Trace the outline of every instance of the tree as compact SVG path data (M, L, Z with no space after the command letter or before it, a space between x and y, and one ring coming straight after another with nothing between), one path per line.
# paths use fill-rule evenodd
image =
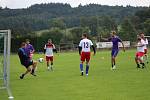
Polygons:
M119 29L119 34L122 39L124 40L135 41L136 39L137 33L135 31L134 27L129 18L125 18L122 23L121 26L120 31Z
M62 29L65 29L66 27L66 25L63 20L59 18L55 18L55 19L50 20L50 27L54 27Z

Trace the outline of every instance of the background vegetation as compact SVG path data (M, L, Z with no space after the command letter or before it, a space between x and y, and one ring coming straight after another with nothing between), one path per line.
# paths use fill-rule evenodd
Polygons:
M28 38L32 40L32 44L36 45L35 48L36 50L40 50L43 43L46 39L51 38L53 39L54 43L58 44L63 43L65 43L69 41L72 41L72 43L78 43L80 39L79 37L80 37L83 32L87 32L92 40L98 41L100 40L99 38L101 34L105 37L109 36L110 31L112 30L116 30L121 38L124 40L136 41L136 35L140 32L144 32L147 34L145 35L150 35L150 8L148 7L139 7L125 6L127 7L119 6L110 6L94 4L85 5L85 6L80 5L76 8L72 8L69 4L55 3L50 3L48 4L37 4L25 9L18 9L0 8L0 29L11 29L12 31L12 44L16 43L18 44L26 38ZM14 49L19 47L19 45L13 45L12 51L17 51Z

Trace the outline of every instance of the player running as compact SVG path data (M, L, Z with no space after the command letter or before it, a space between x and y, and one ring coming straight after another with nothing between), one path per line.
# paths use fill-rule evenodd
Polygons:
M115 31L112 31L111 33L111 37L107 39L103 38L101 39L105 39L104 40L112 42L113 46L112 44L111 58L112 69L111 67L112 70L116 69L116 58L119 52L119 43L120 41L123 47L123 51L125 52L125 48L123 43L121 39L120 40L119 36L117 36Z
M139 34L142 40L144 40L145 43L144 48L144 53L145 57L144 58L146 59L144 59L147 64L148 64L148 53L147 55L148 51L147 47L148 45L148 41L144 34L145 33L141 33Z
M23 73L20 77L20 79L23 79L25 75L31 72L32 75L35 76L36 76L34 70L35 72L36 65L37 67L37 62L32 60L30 60L30 59L27 55L26 48L26 44L24 41L21 45L21 48L19 48L18 53L20 60L21 64L24 66L25 66L26 70L27 69L25 73ZM29 66L33 65L32 66L32 67Z
M79 44L79 53L81 57L80 60L81 60L80 67L81 72L81 76L83 76L84 73L83 68L83 64L86 59L86 75L88 76L89 67L90 55L90 47L92 47L94 52L94 56L96 53L96 51L94 46L91 40L87 39L87 34L85 33L83 34L82 35L82 39Z
M145 66L144 61L143 63L144 50L145 46L144 48L145 44L145 42L142 38L141 40L141 37L138 37L138 42L136 46L137 46L137 51L135 59L136 65L137 63L137 68L141 68L140 65L141 63L143 69ZM140 64L139 65L139 63L140 63Z
M45 44L44 51L46 58L47 65L47 69L50 70L50 68L53 72L53 52L54 50L57 54L57 51L54 44L53 44L51 39L48 39L48 43ZM51 65L48 63L51 62Z
M26 39L26 45L27 43L26 48L27 55L30 59L31 60L32 60L33 54L35 51L32 45L30 44L30 40L28 39Z

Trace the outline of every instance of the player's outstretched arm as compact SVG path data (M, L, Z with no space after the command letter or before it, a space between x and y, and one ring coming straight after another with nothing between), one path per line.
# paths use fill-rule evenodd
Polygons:
M82 47L78 46L79 51L79 55L81 55L81 53Z
M125 47L123 42L121 41L123 48L124 53L125 51Z
M96 54L96 50L93 44L92 47L92 48L94 52L94 56Z

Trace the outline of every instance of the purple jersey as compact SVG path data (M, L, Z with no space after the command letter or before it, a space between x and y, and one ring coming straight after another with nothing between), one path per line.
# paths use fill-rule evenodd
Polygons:
M111 38L107 39L113 43L112 50L118 50L119 48L118 44L119 46L119 42L123 41L117 36L113 36L115 37L109 37Z
M27 44L26 49L27 55L30 56L31 52L35 50L34 49L32 45L31 44Z

